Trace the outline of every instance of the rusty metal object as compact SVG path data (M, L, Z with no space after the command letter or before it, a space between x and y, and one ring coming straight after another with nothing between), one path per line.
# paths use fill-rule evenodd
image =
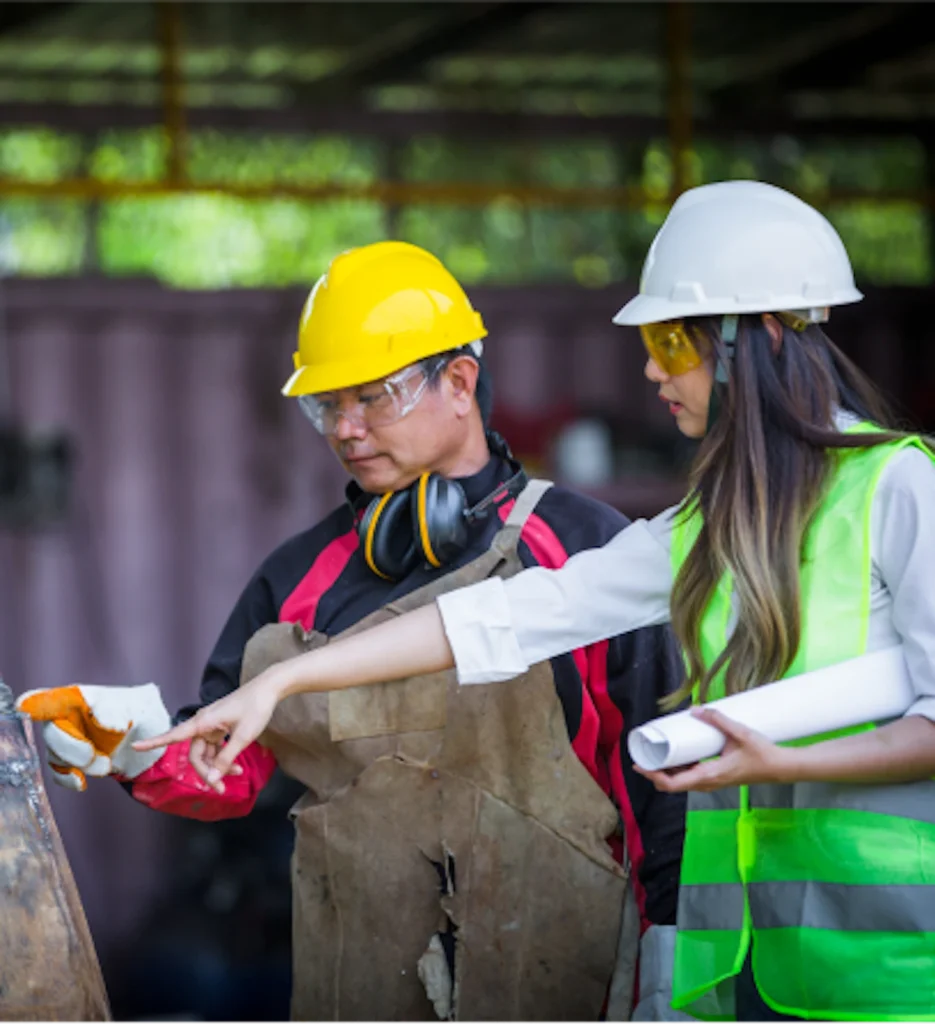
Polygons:
M111 1019L105 986L78 892L42 782L38 757L28 717L16 713L10 690L0 679L0 1020L77 1020L98 1021Z

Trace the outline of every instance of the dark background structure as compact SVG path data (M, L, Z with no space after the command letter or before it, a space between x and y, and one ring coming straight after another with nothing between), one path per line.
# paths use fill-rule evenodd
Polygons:
M79 682L125 685L156 680L172 709L191 700L206 656L240 589L267 551L341 500L341 470L279 388L289 371L297 317L308 289L336 251L397 236L430 247L464 282L491 330L487 349L496 384L496 421L534 470L562 478L562 433L587 419L610 440L609 472L584 485L633 516L652 514L680 497L687 450L642 375L643 354L635 333L611 326L609 317L635 292L645 249L673 200L690 184L751 176L787 187L820 207L842 232L867 299L836 312L828 331L890 394L909 423L935 428L935 340L932 324L935 97L935 35L926 3L73 3L3 3L0 21L0 669L14 690ZM250 818L212 826L173 820L138 807L113 781L95 782L85 795L51 792L119 1018L272 1019L287 1015L290 827L285 814L296 788L278 776Z

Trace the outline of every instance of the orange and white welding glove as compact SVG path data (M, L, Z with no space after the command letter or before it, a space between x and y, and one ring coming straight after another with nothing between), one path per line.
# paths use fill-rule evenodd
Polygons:
M87 776L100 777L113 774L132 779L157 762L165 752L165 746L143 753L133 749L132 742L159 735L170 727L171 721L156 685L152 683L140 686L121 687L78 685L28 691L17 699L16 708L41 724L54 781L67 788L84 792Z

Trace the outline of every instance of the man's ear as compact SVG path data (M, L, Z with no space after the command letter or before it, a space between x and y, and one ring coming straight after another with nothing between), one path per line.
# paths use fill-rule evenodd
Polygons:
M468 355L457 357L446 365L444 372L458 415L467 415L473 408L479 370L479 366L476 360Z
M776 317L768 313L762 315L763 322L771 337L773 354L777 356L781 349L783 336L783 325Z

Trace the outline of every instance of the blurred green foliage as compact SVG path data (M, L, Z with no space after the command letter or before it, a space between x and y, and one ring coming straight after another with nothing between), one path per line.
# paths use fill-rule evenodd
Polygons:
M0 175L18 178L33 182L51 182L77 172L80 166L82 154L82 146L80 137L55 132L49 129L38 128L34 129L0 131Z
M152 276L181 288L263 287L310 283L338 251L393 235L420 244L438 254L466 284L483 282L506 285L567 281L594 288L638 275L647 247L666 213L673 176L672 158L665 140L642 145L596 140L481 142L423 135L392 146L373 140L327 135L308 137L202 130L189 133L186 146L187 170L192 180L260 187L324 185L365 186L386 177L419 182L480 182L598 188L622 185L642 186L649 201L635 209L574 209L526 205L505 193L482 206L411 205L393 209L369 199L342 198L315 202L287 199L241 200L219 194L150 198L120 198L92 204L75 200L0 198L0 269L17 275L75 275L89 268L113 275ZM922 206L886 197L890 191L922 189L928 180L924 146L912 138L804 143L784 135L767 141L697 142L686 163L690 184L734 178L757 178L793 189L821 207L828 194L852 191L885 193L878 199L835 203L826 210L848 247L858 278L868 283L926 285L934 280L930 215ZM0 129L0 176L44 183L84 175L115 183L158 181L168 170L168 143L161 129L104 132L93 138L41 128Z
M155 128L137 131L125 131L111 130L99 136L89 155L87 169L91 177L110 182L138 182L157 181L166 174L168 166L168 138L163 130Z
M338 251L385 238L383 210L374 202L339 199L315 205L288 200L246 201L224 196L199 195L185 197L114 200L102 205L98 221L98 256L101 271L114 275L154 276L178 288L264 287L313 282Z
M504 194L479 209L430 205L409 207L401 211L395 225L398 236L434 251L467 285L484 281L505 285L572 279L587 287L601 287L640 267L628 259L628 228L635 215L629 211L527 207L514 197ZM529 141L485 147L435 136L413 138L396 157L401 178L412 181L520 182L561 187L608 187L625 177L620 153L611 145L591 140L570 143Z
M87 211L83 203L72 200L38 200L22 198L9 198L0 203L0 274L14 274L26 277L51 277L77 275L84 269L89 233Z

